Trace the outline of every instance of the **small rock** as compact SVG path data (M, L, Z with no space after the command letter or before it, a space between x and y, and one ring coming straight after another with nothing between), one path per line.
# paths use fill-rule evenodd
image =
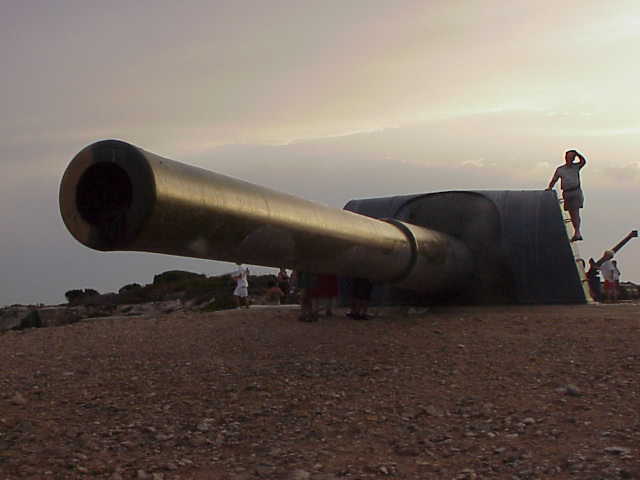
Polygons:
M197 428L198 431L203 432L207 432L210 430L210 426L208 422L205 420L204 420L198 424L196 428Z
M289 476L289 480L309 480L311 476L310 473L304 470L300 469L295 469L297 470L292 471Z
M26 405L27 401L19 392L16 392L16 393L10 400L12 404L21 406Z
M535 419L531 417L526 417L528 418L523 419L522 423L526 425L531 425L536 423Z
M396 453L401 456L417 456L421 453L420 452L416 447L409 445L401 445L396 448Z
M581 392L578 388L578 387L572 384L570 384L566 386L565 390L567 395L578 397L576 396L581 396Z
M477 476L476 472L472 469L466 468L468 469L464 469L454 478L457 480L474 480L478 477Z
M194 447L200 447L206 444L207 443L207 439L201 434L194 434L189 440L190 444Z
M631 453L631 449L619 446L613 446L611 447L607 447L604 449L606 453L614 455L628 455Z
M275 467L271 465L265 464L260 464L255 467L255 473L260 477L264 477L271 478L271 477L275 471Z
M250 474L246 473L237 473L232 475L231 474L230 480L250 480L253 478Z
M425 408L425 413L426 413L431 416L438 417L443 417L444 415L442 411L433 405L430 405Z

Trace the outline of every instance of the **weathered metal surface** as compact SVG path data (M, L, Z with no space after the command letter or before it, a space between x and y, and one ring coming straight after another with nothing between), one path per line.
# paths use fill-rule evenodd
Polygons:
M142 251L304 270L314 272L367 278L375 282L390 282L419 291L435 292L462 288L472 268L472 259L467 246L449 235L396 220L378 220L351 212L332 208L236 179L170 160L117 140L107 140L85 147L71 162L64 174L60 188L60 208L65 225L77 240L89 247L103 251L120 250Z
M445 233L462 241L471 253L474 264L469 279L469 287L459 291L459 295L408 295L393 288L379 289L375 292L379 303L391 303L424 304L449 302L478 304L507 303L533 304L585 303L585 296L554 191L534 190L518 191L500 190L496 191L449 191L353 200L344 207L349 210L377 218L390 217L429 229Z

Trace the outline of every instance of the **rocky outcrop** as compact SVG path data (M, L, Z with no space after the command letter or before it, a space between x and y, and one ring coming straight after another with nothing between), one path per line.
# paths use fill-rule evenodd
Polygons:
M180 299L176 300L172 300L156 302L151 302L138 304L118 305L115 310L115 315L138 316L145 315L162 314L171 313L183 309L183 305Z
M67 325L85 319L110 317L162 315L180 311L224 310L235 306L232 292L235 285L228 275L209 277L191 272L172 270L155 276L153 283L145 286L133 282L119 289L118 293L108 293L102 294L91 288L69 290L65 294L69 304L57 306L29 305L15 305L10 307L0 308L0 332L33 328ZM250 276L250 299L254 304L269 284L276 279L273 275Z
M21 306L7 308L0 312L0 332L11 330L22 330L30 328L51 327L65 325L79 321L82 317L81 313L76 308L62 307L44 307L34 308Z
M71 324L84 319L129 316L149 316L167 314L182 310L191 311L197 311L206 308L214 302L215 298L202 301L194 299L184 302L180 299L133 304L115 305L75 305L34 307L20 306L10 307L0 310L0 332L11 330L22 330L30 328L53 327Z
M65 325L77 322L82 318L76 309L64 307L46 307L36 310L40 321L39 327L52 327Z
M36 311L32 308L21 306L9 307L0 311L0 331L5 331L20 328L23 322L29 317L33 317L33 312ZM33 322L33 319L29 320Z

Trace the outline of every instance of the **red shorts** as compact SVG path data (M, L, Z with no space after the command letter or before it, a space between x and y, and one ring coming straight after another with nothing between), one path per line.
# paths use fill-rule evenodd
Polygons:
M617 281L611 281L605 280L604 283L604 290L606 291L613 290L617 289L619 282Z

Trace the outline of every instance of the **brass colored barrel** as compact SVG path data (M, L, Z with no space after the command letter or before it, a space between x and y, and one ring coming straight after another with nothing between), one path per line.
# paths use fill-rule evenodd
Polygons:
M378 220L347 211L328 207L233 178L163 158L122 141L106 140L88 146L75 156L65 171L60 188L60 209L65 224L75 238L88 247L104 251L121 250L149 252L260 265L367 278L374 282L394 283L414 290L433 293L462 287L471 270L473 261L465 244L445 234L395 220Z

